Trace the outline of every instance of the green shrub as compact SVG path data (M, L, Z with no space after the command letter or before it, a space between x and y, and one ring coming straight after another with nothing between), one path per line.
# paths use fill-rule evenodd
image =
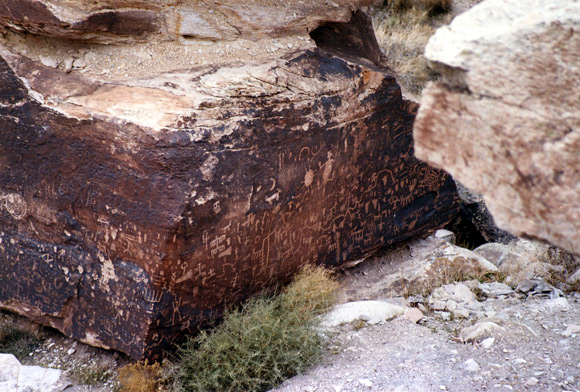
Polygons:
M261 297L250 300L241 308L229 311L224 317L223 322L211 332L201 332L198 336L187 341L178 353L178 362L176 366L176 389L185 391L222 392L255 392L268 390L317 363L328 339L317 328L317 316L331 305L338 285L331 277L329 273L321 268L309 267L302 271L293 282L280 294L274 297Z

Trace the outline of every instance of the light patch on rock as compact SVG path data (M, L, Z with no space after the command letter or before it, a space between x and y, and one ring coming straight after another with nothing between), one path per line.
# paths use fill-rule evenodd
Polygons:
M200 171L202 172L202 176L205 181L210 181L213 177L213 172L218 162L218 158L214 155L210 155L200 167Z

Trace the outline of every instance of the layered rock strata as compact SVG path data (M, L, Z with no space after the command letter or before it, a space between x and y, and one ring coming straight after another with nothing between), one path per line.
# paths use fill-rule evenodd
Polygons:
M61 330L64 334L94 345L123 351L135 358L156 357L179 336L218 316L225 303L231 304L287 280L302 266L310 262L334 266L362 258L381 246L405 239L446 223L456 212L457 193L449 176L414 159L410 129L418 106L402 99L400 89L375 47L351 45L349 61L317 49L308 35L271 38L271 30L264 28L266 38L252 42L241 39L228 48L207 42L161 44L153 38L145 44L104 46L5 32L0 50L0 306ZM56 37L76 33L70 24L35 24L33 16L17 23L15 13L1 23ZM338 30L365 33L352 40L370 34L365 15L333 2L354 26ZM308 10L307 20L328 20L330 13ZM54 11L58 2L30 1ZM114 1L98 3L114 9ZM133 63L123 59L133 53Z
M438 167L443 168L465 185L481 193L498 226L519 236L543 239L580 255L580 96L580 3L570 0L540 1L486 0L454 20L451 25L438 30L427 45L426 56L443 75L443 81L426 87L414 131L417 156Z

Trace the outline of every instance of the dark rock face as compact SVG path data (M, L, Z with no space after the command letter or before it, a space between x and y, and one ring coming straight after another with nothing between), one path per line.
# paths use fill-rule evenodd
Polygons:
M417 105L403 100L397 81L380 67L362 66L312 50L297 50L270 62L210 65L185 72L132 81L97 80L45 67L9 50L0 49L0 307L18 312L89 344L117 349L137 358L155 357L179 336L220 315L224 303L233 303L286 280L308 262L334 266L366 256L382 245L393 243L446 224L457 211L457 194L451 177L413 158L411 129Z

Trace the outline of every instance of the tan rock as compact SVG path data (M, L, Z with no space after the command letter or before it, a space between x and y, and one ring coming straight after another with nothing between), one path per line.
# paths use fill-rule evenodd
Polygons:
M575 91L580 90L580 3L568 0L541 1L487 0L455 19L450 26L442 28L431 38L426 50L426 56L443 75L443 82L432 84L425 90L414 132L417 156L449 172L465 185L482 194L498 226L520 236L540 238L576 253L580 252L580 172L574 169L580 166L580 100Z

